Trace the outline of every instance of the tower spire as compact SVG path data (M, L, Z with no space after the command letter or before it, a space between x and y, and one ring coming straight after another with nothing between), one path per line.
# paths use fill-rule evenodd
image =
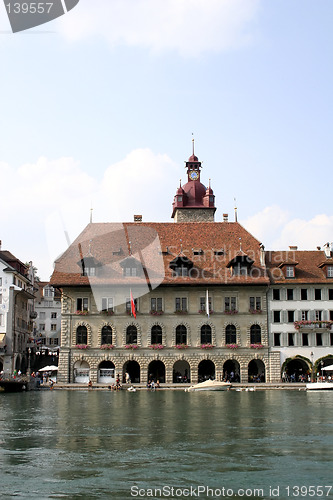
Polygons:
M234 205L235 217L235 222L238 222L237 217L237 211L236 198L234 198L234 202L235 206Z

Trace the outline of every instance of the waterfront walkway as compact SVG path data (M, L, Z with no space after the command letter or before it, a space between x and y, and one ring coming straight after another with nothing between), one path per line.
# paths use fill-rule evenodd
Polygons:
M233 383L230 390L256 391L269 390L306 390L306 383L280 383ZM88 388L88 384L71 383L73 384L58 383L53 384L53 390L110 390L108 385L102 384L93 384L92 388ZM161 384L160 387L153 390L184 390L193 384L188 384L176 383L174 384ZM147 388L146 384L140 383L132 385L138 390L152 390ZM130 385L126 384L122 384L122 390L126 390ZM50 389L50 385L42 385L40 389ZM113 392L117 392L114 389Z

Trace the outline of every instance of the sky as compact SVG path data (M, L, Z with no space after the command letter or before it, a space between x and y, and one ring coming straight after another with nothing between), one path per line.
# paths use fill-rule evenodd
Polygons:
M94 222L133 221L133 214L142 214L143 221L171 221L172 201L180 180L186 182L184 163L192 153L192 133L195 140L195 153L203 163L201 179L206 186L210 178L218 207L215 220L221 221L225 212L233 221L236 202L239 222L270 250L287 249L289 245L297 245L299 249L310 250L333 241L333 220L331 195L333 148L332 62L333 58L333 0L80 0L77 6L65 15L39 27L12 34L4 5L0 3L0 146L1 212L0 237L3 249L9 250L24 262L33 261L42 280L49 280L55 260L89 223L91 213Z

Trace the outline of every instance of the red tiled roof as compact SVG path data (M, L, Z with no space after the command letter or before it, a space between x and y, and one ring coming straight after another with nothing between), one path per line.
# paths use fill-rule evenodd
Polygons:
M127 285L131 283L141 284L145 281L145 277L124 277L120 264L130 253L144 264L144 272L148 275L151 282L173 285L242 284L267 285L269 280L260 264L259 242L237 222L220 222L148 223L97 223L89 224L72 244L56 262L54 271L50 283L54 286L101 284L109 283ZM240 237L242 242L242 249L254 262L252 267L253 275L232 276L231 270L226 265L238 254ZM81 245L83 256L93 255L102 265L100 277L81 276L79 243ZM190 277L175 277L169 265L181 252L194 263ZM203 255L194 255L193 250L197 248L203 249ZM215 255L214 249L224 249L224 255ZM118 255L121 248L122 254Z
M319 250L313 251L296 251L291 250L287 251L272 251L266 252L266 263L271 282L276 284L299 283L322 283L326 282L333 284L333 278L327 278L325 271L319 267L321 265L332 260L327 258L324 251ZM284 265L295 265L295 278L286 278L281 268Z

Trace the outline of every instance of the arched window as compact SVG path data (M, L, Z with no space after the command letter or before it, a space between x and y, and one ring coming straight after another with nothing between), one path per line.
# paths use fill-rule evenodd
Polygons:
M258 325L252 325L250 331L250 343L253 344L261 344L261 327Z
M137 329L135 325L130 325L127 327L126 334L126 344L136 344L137 342Z
M157 325L154 325L151 329L151 344L162 344L162 330L161 326Z
M187 328L183 325L178 325L176 328L176 344L187 344Z
M86 326L82 325L81 325L77 327L76 334L76 343L86 345L87 343L87 341L88 335Z
M211 344L212 342L212 331L210 325L209 325L206 324L201 327L201 341L200 339L201 344Z
M236 344L237 339L236 338L236 327L233 325L227 325L225 331L225 337L226 335L225 343L228 344Z
M107 326L103 326L101 333L101 344L112 344L112 330L111 326L105 325Z

